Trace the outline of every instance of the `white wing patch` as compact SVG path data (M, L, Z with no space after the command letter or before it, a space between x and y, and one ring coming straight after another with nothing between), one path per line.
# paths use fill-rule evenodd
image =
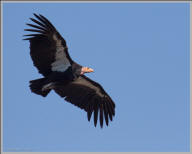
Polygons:
M69 61L66 56L66 53L64 51L64 47L62 46L61 39L60 41L54 33L53 38L56 42L56 53L55 57L56 61L51 64L52 68L50 69L53 71L65 72L71 65Z

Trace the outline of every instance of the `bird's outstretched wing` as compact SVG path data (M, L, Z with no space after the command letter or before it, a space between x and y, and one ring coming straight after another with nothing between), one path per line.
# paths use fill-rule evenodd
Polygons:
M30 54L33 61L34 66L40 71L38 72L44 75L44 76L48 76L51 72L55 71L62 72L66 71L71 65L73 61L72 60L69 55L67 46L65 41L48 19L41 15L34 14L35 18L37 19L31 18L30 19L36 24L26 24L31 27L33 28L31 29L25 29L25 31L36 32L32 34L25 35L23 35L28 37L23 40L29 40L30 42Z
M97 124L98 114L99 112L100 126L103 127L103 120L104 118L107 126L108 126L109 119L112 121L115 114L115 104L113 101L100 85L87 77L83 75L84 76L81 76L76 80L66 85L59 84L54 87L55 92L62 97L64 97L66 101L67 101L83 109L87 112L88 121L90 121L92 113L94 112L94 123L95 127Z

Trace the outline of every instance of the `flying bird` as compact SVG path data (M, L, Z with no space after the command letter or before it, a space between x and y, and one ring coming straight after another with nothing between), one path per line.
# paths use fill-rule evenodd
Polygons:
M112 121L115 115L115 103L111 98L105 91L102 86L98 83L85 76L85 72L86 73L94 72L92 68L82 66L74 61L72 59L69 54L67 45L65 40L59 33L56 29L48 19L41 15L34 14L35 18L29 18L35 23L31 24L27 23L27 25L31 27L30 29L25 29L25 31L29 31L34 33L25 35L24 40L29 40L30 44L30 55L34 65L38 70L39 73L43 75L43 78L38 79L29 81L30 85L29 86L32 92L41 96L46 97L51 90L55 91L58 95L65 99L67 102L71 103L87 112L88 121L90 121L93 112L94 126L96 127L99 118L101 129L103 126L103 120L108 127L109 122L109 118Z

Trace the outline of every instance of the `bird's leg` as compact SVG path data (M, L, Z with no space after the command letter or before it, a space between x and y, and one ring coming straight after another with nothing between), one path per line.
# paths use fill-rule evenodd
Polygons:
M42 91L46 91L54 88L55 83L54 82L50 82L52 83L49 83L45 85L42 87Z

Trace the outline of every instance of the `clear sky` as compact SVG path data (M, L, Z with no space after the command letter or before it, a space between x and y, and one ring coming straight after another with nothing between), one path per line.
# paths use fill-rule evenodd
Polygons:
M134 151L138 152L151 151L189 151L189 55L189 3L93 3L5 3L3 6L3 147L4 151L49 151L53 152L78 151L124 151L129 152ZM109 127L104 126L104 128L94 127L93 121L88 122L86 113L82 110L65 101L59 96L56 93L52 92L45 98L30 92L29 85L29 80L37 79L42 77L32 63L29 53L29 41L22 41L22 35L27 34L24 29L28 27L24 23L32 23L28 17L33 17L33 13L40 13L49 19L65 39L66 39L71 57L80 64L93 68L95 72L87 75L92 79L100 83L116 103L116 115L113 122L110 123Z

